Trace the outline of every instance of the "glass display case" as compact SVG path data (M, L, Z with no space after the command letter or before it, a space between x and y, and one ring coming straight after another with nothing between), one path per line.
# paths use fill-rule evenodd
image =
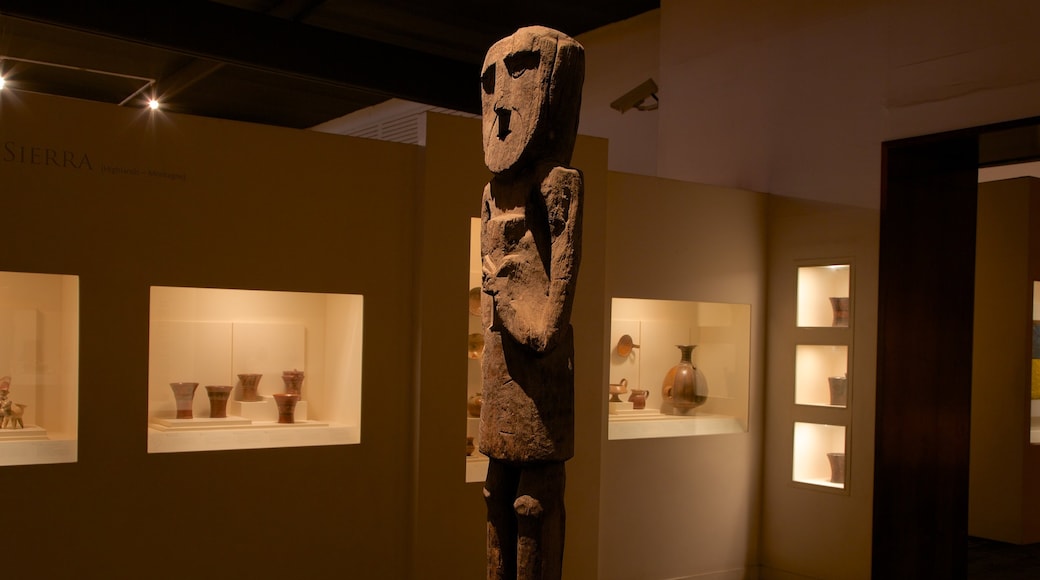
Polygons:
M484 338L480 315L481 286L480 235L480 218L470 218L470 242L468 288L467 387L466 414L466 459L465 482L481 482L485 481L489 461L479 450L479 433L482 381L481 358Z
M685 301L621 298L612 300L609 381L604 387L604 396L608 397L608 439L623 439L701 435L743 432L747 430L750 376L751 305Z
M845 489L847 465L846 454L851 421L851 403L853 394L851 361L853 313L852 280L852 265L845 261L802 265L797 267L797 309L794 354L794 433L792 467L792 477L794 482L830 488Z
M79 336L79 280L77 276L34 273L0 272L0 465L14 465L73 462L77 461Z
M151 287L148 398L148 449L150 453L322 445L360 443L363 312L363 297L359 295L176 287Z

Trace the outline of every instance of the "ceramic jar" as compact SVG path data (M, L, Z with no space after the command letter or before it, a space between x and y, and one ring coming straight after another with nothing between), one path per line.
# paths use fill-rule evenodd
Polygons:
M628 401L633 403L633 409L638 410L645 409L647 397L649 396L649 390L636 389L632 389L630 396L628 397Z
M707 381L703 373L692 364L692 352L696 345L676 345L681 351L681 361L669 370L663 382L662 388L665 398L679 414L685 414L690 410L704 404L708 397L708 388Z
M304 380L304 371L294 370L290 371L283 371L282 378L285 388L285 393L294 394L302 397L302 384Z
M170 383L176 402L176 419L193 419L193 399L198 383L190 382L180 382L178 383Z
M830 482L838 484L844 484L845 480L845 453L833 452L835 453L827 453L827 457L830 465L831 473Z
M278 423L285 424L291 424L295 422L294 417L296 405L300 398L299 394L293 393L275 393L273 396L277 405L278 413Z
M258 386L263 374L238 374L240 388L239 397L239 401L253 402L263 400L258 393Z
M232 386L205 386L209 400L210 406L210 418L227 418L227 412L226 414L227 403L233 388Z
M480 417L483 399L482 398L482 393L479 392L469 398L467 402L467 413L469 417L478 418Z
M847 405L848 381L847 374L840 376L836 376L828 377L829 388L830 392L830 404L834 406L839 406L843 407Z
M833 318L832 326L837 327L845 327L849 326L850 312L850 301L849 297L829 297L832 308Z

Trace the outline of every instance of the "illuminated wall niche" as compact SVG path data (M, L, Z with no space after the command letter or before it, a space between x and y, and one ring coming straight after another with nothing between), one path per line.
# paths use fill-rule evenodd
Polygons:
M148 399L148 449L150 453L347 444L360 443L363 309L363 296L357 295L175 287L151 287ZM292 423L280 423L275 394L287 391L282 376L285 371L304 371L304 380ZM211 402L205 386L232 386L225 418L211 418ZM178 407L171 383L199 383L190 402L191 418L178 418ZM249 401L246 382L239 375L262 374L257 389L259 400Z
M6 384L7 398L13 410L7 417L6 428L0 428L0 465L15 465L76 462L77 458L78 410L79 305L79 281L78 276L30 273L0 272L0 374Z
M608 439L623 439L737 433L747 431L750 375L750 305L685 301L612 298L609 383L603 386L603 395L608 398ZM675 408L664 396L664 382L669 370L680 361L681 352L676 345L696 345L692 352L692 362L707 381L707 399L702 405L684 412ZM640 396L645 397L645 403L638 402Z

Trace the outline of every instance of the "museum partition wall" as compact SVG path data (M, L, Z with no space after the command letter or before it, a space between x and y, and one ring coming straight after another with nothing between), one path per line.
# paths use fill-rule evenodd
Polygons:
M479 577L484 567L483 460L474 441L480 347L469 303L475 284L473 225L487 173L481 161L479 119L428 114L424 147L158 113L8 91L0 102L0 180L9 217L0 273L0 377L22 424L0 439L0 464L13 520L50 527L64 558L51 558L52 544L18 537L7 544L40 576L63 576L86 565L99 570L133 567L171 578L182 570L159 557L173 549L188 552L193 566L223 574L303 576L349 569L366 578ZM573 159L586 181L584 251L573 320L576 333L576 457L568 463L566 576L599 578L742 577L757 568L809 574L820 551L784 551L786 536L822 542L871 525L860 508L869 497L870 384L871 280L871 216L774 200L767 195L606 171L607 141L581 136ZM853 578L868 545L847 535L848 543L833 550ZM831 224L812 236L792 216ZM270 558L264 546L283 546L291 538L291 556ZM845 402L831 398L831 380L845 379ZM829 456L842 453L845 467L832 470ZM815 321L798 323L804 309Z
M417 147L174 115L5 91L0 97L0 176L6 221L0 261L0 376L10 376L8 400L23 408L24 429L1 430L0 460L9 521L38 533L14 534L4 548L18 557L6 572L61 578L88 567L100 575L119 576L133 568L154 577L177 577L190 569L236 576L324 576L335 567L373 578L406 578L405 548L412 510L414 258L421 150ZM8 431L35 438L12 441ZM296 403L290 413L280 400Z

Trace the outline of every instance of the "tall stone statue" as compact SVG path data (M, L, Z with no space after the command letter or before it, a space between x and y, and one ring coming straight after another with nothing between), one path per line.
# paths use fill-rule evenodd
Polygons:
M576 137L584 72L584 48L572 38L547 27L526 27L491 46L481 69L484 161L494 175L483 191L481 213L482 311L485 345L482 363L484 401L481 409L480 450L491 459L484 490L488 513L488 579L555 579L561 577L563 560L565 461L574 455L574 344L570 322L581 251L583 180L581 172L569 167Z

